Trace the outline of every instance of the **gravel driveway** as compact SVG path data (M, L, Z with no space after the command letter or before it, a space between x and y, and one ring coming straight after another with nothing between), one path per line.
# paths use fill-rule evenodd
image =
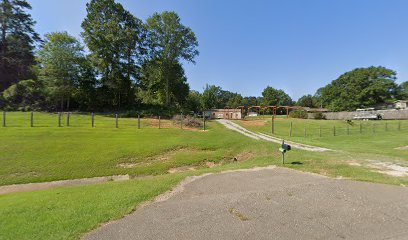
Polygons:
M281 142L282 144L282 139L265 134L261 133L256 133L249 130L229 120L223 119L216 120L227 128L240 133L248 137L258 140L263 140L280 144ZM285 141L285 143L289 144L293 147L302 150L319 152L330 151L330 149L303 144L298 143L290 141Z

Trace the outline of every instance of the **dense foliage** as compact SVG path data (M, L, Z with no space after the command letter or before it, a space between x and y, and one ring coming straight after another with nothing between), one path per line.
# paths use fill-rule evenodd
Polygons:
M321 90L321 100L326 107L333 111L350 111L361 108L371 107L398 98L401 94L400 87L395 83L396 75L395 71L382 67L370 67L366 68L358 68L345 73L322 89Z
M308 107L313 108L319 107L319 102L317 97L309 94L307 95L305 95L299 98L296 104L298 106Z
M284 92L283 90L279 90L269 86L268 86L263 90L262 94L263 98L262 99L262 105L265 106L289 106L293 104L292 100L289 95Z
M354 110L358 108L373 107L380 104L408 98L408 81L399 85L395 83L396 72L383 67L358 68L344 74L326 86L318 89L315 95L304 95L295 103L288 94L281 90L268 86L263 90L261 97L247 96L225 90L215 85L206 85L202 93L191 90L182 63L194 63L199 54L197 37L190 28L182 24L180 17L174 12L155 13L144 22L136 17L115 0L91 0L86 6L87 15L81 24L83 31L81 35L85 44L66 32L54 32L46 34L43 41L33 29L35 22L27 12L31 7L26 0L0 0L0 108L13 110L84 111L120 111L131 116L138 114L166 114L170 115L181 112L196 112L212 108L237 108L241 106L289 106L296 105L313 108L326 107L333 111ZM262 113L272 113L270 107Z
M34 52L35 43L40 40L39 35L32 29L35 23L29 14L25 11L31 9L31 5L24 0L0 0L0 92L1 92L13 84L20 80L34 77L30 67L35 63L33 50Z
M305 110L301 109L297 109L293 111L292 111L289 113L290 117L295 118L306 119L308 118L308 114Z

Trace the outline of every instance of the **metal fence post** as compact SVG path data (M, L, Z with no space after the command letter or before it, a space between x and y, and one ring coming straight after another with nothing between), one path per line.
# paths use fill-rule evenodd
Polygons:
M386 121L385 126L385 131L388 131L388 123Z
M333 136L336 136L336 128L337 127L333 126Z
M203 128L204 132L206 128L205 117L205 113L203 110Z
M348 124L347 127L347 134L348 136L350 132L349 131L350 129Z
M67 115L67 119L66 124L69 128L70 124L70 114L68 111Z
M362 134L362 126L361 122L359 126L360 134Z
M3 111L3 115L2 124L3 127L6 127L6 111Z
M183 128L183 115L181 112L180 117L180 124L182 130Z
M58 112L58 127L61 127L61 112Z
M319 137L322 137L322 129L320 125L319 130Z
M117 129L118 127L118 114L115 114L116 126Z
M33 127L33 116L34 118L33 114L34 116L33 112L31 112L30 117L30 127Z
M138 129L140 129L140 115L138 115Z
M161 116L158 117L159 122L159 126L158 126L160 130L161 128Z
M401 122L398 122L398 129L400 132L401 128Z
M376 124L374 122L373 125L373 133L375 133Z
M91 125L93 129L94 126L94 114L92 111L91 116Z
M274 125L274 115L272 115L272 133L273 135L275 131L273 130L275 130Z

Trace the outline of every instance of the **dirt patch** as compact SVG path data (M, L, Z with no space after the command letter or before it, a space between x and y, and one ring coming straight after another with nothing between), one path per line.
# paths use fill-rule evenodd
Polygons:
M347 163L352 166L361 166L363 165L357 162L352 161L348 161Z
M403 146L401 147L394 148L397 150L408 150L408 146Z
M32 171L28 172L19 172L11 173L10 176L13 177L38 177L40 174L36 172Z
M110 181L122 181L131 179L129 175L117 175L113 176L110 176L90 178L66 180L39 183L17 184L4 186L0 186L0 195L5 194L17 192L24 192L41 190L59 187L73 186L93 184L98 183Z
M392 176L397 177L407 177L408 175L408 167L398 165L394 163L370 161L370 164L368 164L368 167L375 169L374 171L378 172Z
M127 169L136 167L138 164L136 163L121 163L116 166L119 167Z
M195 171L196 169L196 167L190 166L181 166L183 167L172 168L168 170L168 173L177 173L189 171Z
M133 168L139 166L144 166L149 165L160 162L164 162L169 160L175 155L178 153L189 150L190 152L191 150L192 149L184 148L176 148L178 149L173 149L154 156L147 157L141 161L136 157L123 157L118 160L120 163L116 165L117 167L129 169L129 168Z
M244 152L239 154L233 159L235 160L236 158L236 161L244 161L249 159L253 157L254 156L256 155L252 152Z
M263 126L267 124L267 121L265 120L246 120L239 122L244 126Z

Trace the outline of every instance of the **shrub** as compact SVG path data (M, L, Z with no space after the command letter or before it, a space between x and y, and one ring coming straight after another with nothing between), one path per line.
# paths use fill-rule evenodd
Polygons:
M314 114L314 119L319 120L321 120L326 119L325 115L321 112L318 112Z
M202 126L202 122L200 118L196 118L192 116L188 115L187 116L183 116L182 122L183 120L183 126L194 128L201 128ZM173 123L176 125L180 125L181 121L181 115L175 115L173 118Z
M297 109L297 110L290 112L290 117L295 118L307 119L308 117L308 115L306 111L302 109Z

